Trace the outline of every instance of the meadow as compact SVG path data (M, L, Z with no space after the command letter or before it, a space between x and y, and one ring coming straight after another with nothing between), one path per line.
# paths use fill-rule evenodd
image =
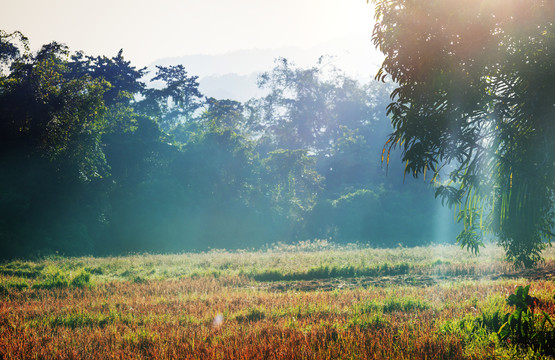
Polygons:
M516 359L547 359L553 357L555 306L555 252L551 247L544 253L545 261L534 269L520 270L503 261L503 250L490 245L475 256L455 246L441 245L412 248L376 249L354 245L338 246L322 240L291 245L276 245L263 250L241 251L212 250L207 252L170 255L141 254L118 257L50 257L34 261L13 261L0 264L0 359Z

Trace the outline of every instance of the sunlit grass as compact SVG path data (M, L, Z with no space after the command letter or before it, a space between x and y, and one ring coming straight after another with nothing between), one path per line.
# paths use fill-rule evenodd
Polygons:
M494 246L488 246L476 256L453 245L439 245L431 247L400 248L392 249L377 249L355 245L339 246L323 241L301 243L297 245L277 245L266 250L252 251L238 251L216 250L200 253L188 253L173 255L140 254L127 256L98 258L90 257L65 258L61 257L52 257L37 262L17 261L0 265L0 276L22 279L31 284L45 278L54 269L71 277L80 271L90 274L91 279L96 282L107 282L115 280L129 280L137 282L148 280L176 279L191 277L216 276L243 276L261 281L302 280L343 277L381 276L407 274L434 275L483 275L504 273L513 270L512 265L503 261L503 250ZM555 251L551 247L543 254L547 262L555 261Z
M108 258L50 258L35 262L13 262L2 264L0 271L0 358L13 359L37 358L84 359L110 358L205 359L373 359L481 359L542 358L537 354L499 341L490 331L474 327L475 319L499 310L509 311L505 299L519 285L532 284L531 293L540 300L540 309L553 317L555 313L555 282L551 279L531 279L526 273L516 272L509 278L499 277L506 271L513 271L512 267L502 261L502 252L496 248L487 248L477 258L453 246L387 249L373 249L353 246L339 247L320 242L276 247L263 251L214 251L196 254L164 255L138 255ZM256 277L274 270L276 278L259 281ZM554 255L551 250L545 254L548 268L553 268ZM366 274L346 270L340 274L340 269L368 270ZM403 264L407 265L402 273L394 269ZM309 277L315 270L319 268L318 277Z

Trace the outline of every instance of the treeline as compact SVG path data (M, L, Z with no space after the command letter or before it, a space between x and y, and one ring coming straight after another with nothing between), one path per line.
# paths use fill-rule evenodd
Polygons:
M208 98L199 91L198 77L188 74L184 66L158 66L149 84L144 80L148 70L136 68L119 53L114 57L90 56L54 42L43 46L37 53L31 53L24 35L0 31L0 232L1 258L9 258L57 252L65 255L152 252L258 247L268 243L324 238L339 242L359 242L379 246L413 245L454 240L457 231L451 221L438 225L438 217L450 213L435 202L427 183L404 178L402 165L389 166L389 177L381 160L383 144L391 126L385 114L391 88L381 83L361 84L321 62L311 68L299 68L280 58L273 69L260 77L259 86L266 90L266 95L246 102Z

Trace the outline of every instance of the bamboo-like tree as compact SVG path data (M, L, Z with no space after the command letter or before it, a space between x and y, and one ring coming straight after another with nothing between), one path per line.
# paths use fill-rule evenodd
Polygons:
M376 78L383 81L389 75L398 86L391 94L392 103L387 107L394 129L387 142L385 152L398 147L406 164L405 172L416 177L430 172L434 180L439 182L436 194L456 209L459 221L463 222L464 230L458 237L459 244L475 252L483 245L483 234L493 234L506 251L507 258L520 266L532 266L541 259L541 251L550 244L553 237L555 194L555 35L553 28L555 6L552 0L441 0L374 0L376 23L373 34L373 42L386 56Z

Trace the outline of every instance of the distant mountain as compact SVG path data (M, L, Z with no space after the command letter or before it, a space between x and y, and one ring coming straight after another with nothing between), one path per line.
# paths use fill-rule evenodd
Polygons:
M226 98L243 101L261 94L256 84L256 79L260 73L271 70L274 66L275 59L283 57L300 66L307 67L315 65L322 55L329 55L327 62L346 72L350 76L365 82L373 78L382 60L383 56L372 47L369 36L354 35L354 36L316 45L308 49L302 49L293 47L269 49L248 49L219 54L201 54L159 59L152 64L151 69L156 65L170 65L183 64L191 75L199 76L200 90L207 96L218 98Z
M241 75L234 73L228 73L230 74L205 76L199 80L200 84L199 88L201 92L207 96L219 99L231 99L244 102L254 97L258 97L263 95L264 91L258 88L257 83L258 73L252 73L249 75Z
M165 66L179 64L183 64L188 69L190 73L202 77L234 73L240 75L247 75L258 72L269 70L272 66L274 59L281 56L289 57L299 51L299 49L291 48L283 48L279 49L259 49L239 50L227 53L219 54L208 54L188 55L179 57L165 58L157 60L153 65L161 65Z

